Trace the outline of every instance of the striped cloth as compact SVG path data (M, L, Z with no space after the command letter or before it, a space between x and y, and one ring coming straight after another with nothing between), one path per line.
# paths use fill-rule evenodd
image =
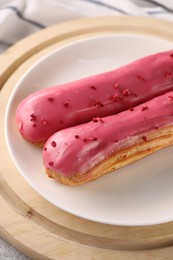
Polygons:
M146 17L150 16L157 18L165 19L173 21L173 0L100 0L31 0L0 0L0 43L5 43L12 44L27 36L53 24L73 19L84 17L109 16L110 15L128 15L132 16L134 15Z

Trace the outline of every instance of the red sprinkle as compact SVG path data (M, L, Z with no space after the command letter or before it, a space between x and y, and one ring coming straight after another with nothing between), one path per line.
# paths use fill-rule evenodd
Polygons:
M142 139L145 141L147 141L147 137L146 136L142 136Z
M92 120L92 121L97 123L97 122L101 121L99 122L104 123L103 119L99 117L94 117Z
M172 72L165 72L165 77L170 78L172 76Z
M47 149L47 147L45 147L44 150L45 152Z
M139 79L143 81L145 79L143 77L139 75L138 78Z
M33 112L31 115L30 113L31 121L37 120L36 119L36 117Z
M168 100L173 101L173 96L168 96Z
M132 107L129 108L130 111L134 111L134 108Z
M54 100L54 98L52 97L50 97L49 96L48 101L53 102Z
M117 82L114 86L114 88L118 88L119 86L119 84Z
M51 144L52 147L56 147L56 142L54 141L52 141Z
M157 126L154 127L157 131L158 127Z
M51 167L53 165L53 161L51 161L48 163Z
M130 89L127 89L123 90L122 94L125 96L130 96L131 94L131 93Z
M143 106L141 109L141 111L144 111L149 109L148 106Z
M134 93L132 95L135 97L139 96L138 95Z
M33 126L34 127L38 126L34 123Z
M91 120L94 122L98 122L99 120L99 118L97 117L95 117Z
M96 137L92 138L94 137L90 137L89 136L88 141L97 141L97 138Z
M79 139L79 135L75 135L75 138L78 139Z
M93 107L103 107L104 106L100 101L96 101L90 106Z
M65 102L64 105L64 107L67 107L65 108L69 107L69 102Z
M171 56L169 57L173 58L173 53L169 55Z
M112 96L112 100L113 102L117 102L119 97L119 96L120 95L116 94Z
M114 142L118 142L117 138L116 140L115 138Z
M42 124L45 125L47 124L47 121L44 119L42 119Z
M85 137L83 141L86 142L87 142L87 139Z
M104 106L100 101L98 104L99 107L103 107Z
M97 88L95 86L91 86L91 89L96 90Z

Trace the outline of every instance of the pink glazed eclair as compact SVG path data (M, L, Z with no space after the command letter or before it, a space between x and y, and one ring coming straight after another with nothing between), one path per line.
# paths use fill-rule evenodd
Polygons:
M33 94L25 98L18 107L16 114L17 125L20 132L24 139L36 144L44 144L49 137L56 132L62 129L88 122L94 117L104 117L121 112L167 92L173 90L173 50L171 50L142 58L118 69L92 76L70 83L44 89Z
M102 118L96 117L91 121L87 123L62 130L56 133L47 140L43 150L43 161L48 176L57 180L62 183L70 185L79 185L91 181L100 177L107 173L115 170L144 157L158 150L173 144L173 91L162 95L135 107L115 115Z

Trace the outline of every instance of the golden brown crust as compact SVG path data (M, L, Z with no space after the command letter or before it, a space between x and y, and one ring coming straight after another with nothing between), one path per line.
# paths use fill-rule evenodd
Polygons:
M137 140L133 146L127 148L120 151L103 161L88 172L83 174L77 173L69 177L66 177L61 174L49 169L47 171L47 175L51 178L55 179L60 182L66 184L73 186L83 184L90 181L94 180L108 173L123 167L129 164L147 156L155 152L156 151L166 147L173 144L173 126L168 126L146 133L145 136L147 138L141 138L141 137Z

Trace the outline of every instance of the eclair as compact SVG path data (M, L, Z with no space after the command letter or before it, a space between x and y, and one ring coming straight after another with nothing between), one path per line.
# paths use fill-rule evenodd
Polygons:
M48 176L57 180L62 183L70 185L79 185L96 179L102 176L148 155L158 150L173 144L173 91L167 93L154 98L142 104L115 115L108 116L103 118L95 117L90 122L59 131L50 137L47 141L43 149L43 162Z
M116 114L138 105L164 93L173 90L173 51L168 51L145 57L126 65L112 71L99 74L58 86L46 88L27 97L19 104L16 114L16 118L18 129L24 139L36 144L44 144L48 138L58 131L63 129L88 122L95 117L106 117L110 115ZM98 142L92 142L93 147Z

